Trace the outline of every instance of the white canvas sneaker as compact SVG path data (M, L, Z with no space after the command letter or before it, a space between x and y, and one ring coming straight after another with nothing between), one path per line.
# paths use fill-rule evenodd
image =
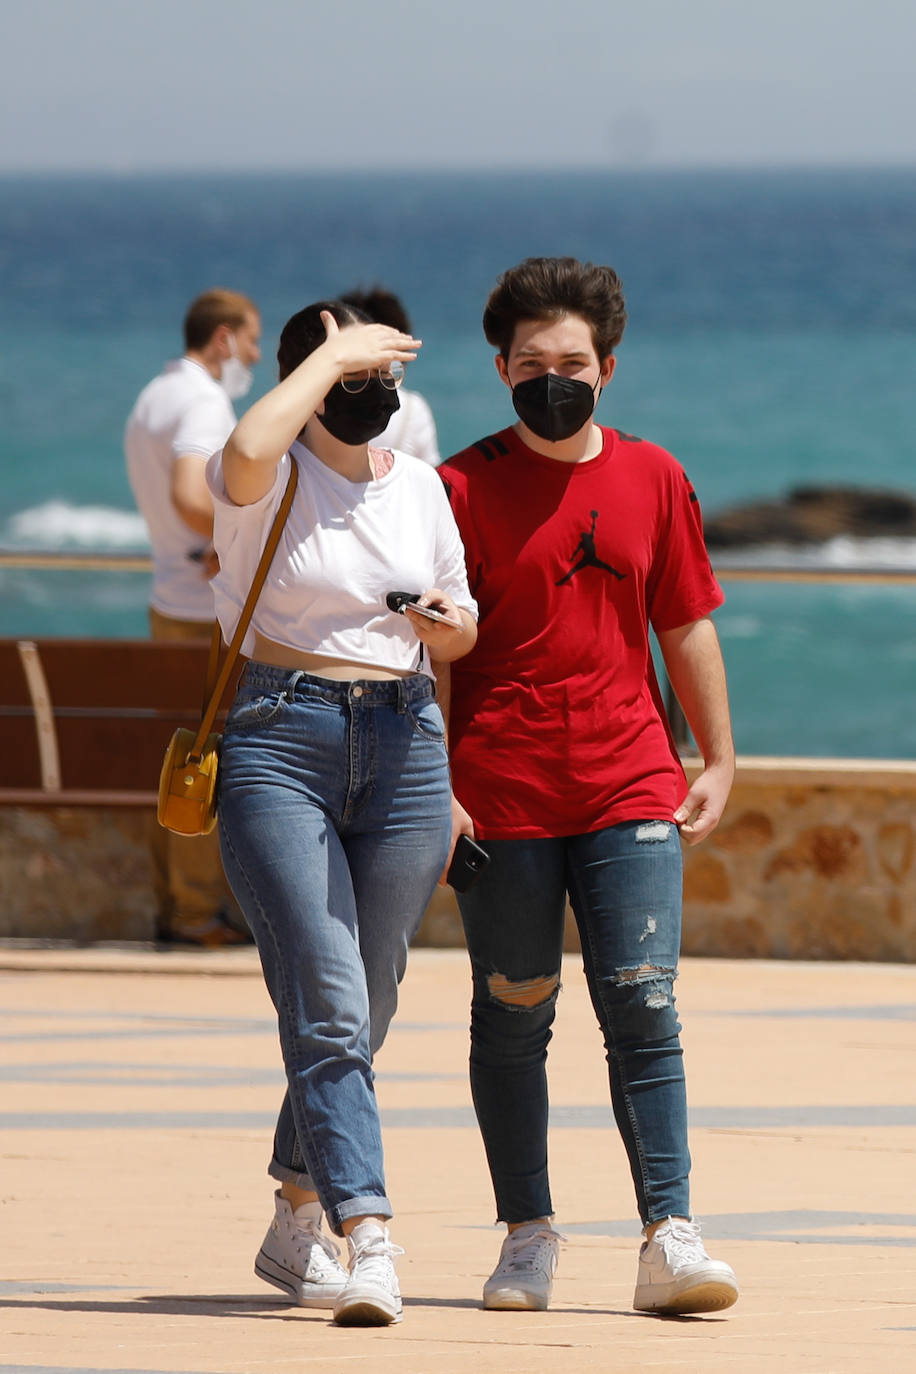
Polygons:
M387 1228L373 1222L362 1222L353 1229L347 1238L350 1254L350 1270L346 1285L334 1305L333 1320L340 1325L381 1326L402 1321L402 1306L394 1258L405 1252L390 1241Z
M347 1282L347 1274L339 1262L337 1245L321 1230L321 1208L318 1202L302 1205L294 1212L290 1204L277 1190L275 1194L275 1216L255 1261L255 1273L267 1282L286 1292L300 1307L331 1308Z
M637 1281L633 1305L638 1310L674 1314L685 1314L718 1311L733 1305L739 1296L735 1274L729 1265L709 1257L700 1237L700 1226L696 1221L670 1217L656 1231L652 1239L644 1242L640 1251Z
M558 1247L562 1237L547 1222L537 1221L519 1227L508 1234L503 1242L498 1265L483 1287L483 1307L489 1310L547 1310L550 1301L553 1279L558 1265Z

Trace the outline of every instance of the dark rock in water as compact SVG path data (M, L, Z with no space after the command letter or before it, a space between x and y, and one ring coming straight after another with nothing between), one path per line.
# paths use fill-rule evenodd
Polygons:
M792 489L785 499L754 502L717 513L703 520L708 548L724 548L773 543L804 544L822 542L839 535L850 535L858 538L891 537L916 537L916 498L904 492L850 487L820 487L806 486Z

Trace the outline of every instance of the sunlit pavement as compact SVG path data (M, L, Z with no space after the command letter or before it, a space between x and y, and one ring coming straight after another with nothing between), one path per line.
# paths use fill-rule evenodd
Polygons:
M411 1374L559 1371L916 1371L916 968L905 966L688 960L677 988L690 1091L694 1202L711 1253L733 1264L743 1291L737 1307L711 1318L659 1319L631 1310L639 1235L627 1167L610 1113L602 1048L576 956L568 956L551 1057L551 1168L558 1227L567 1238L549 1313L487 1313L479 1297L500 1241L466 1081L468 974L462 951L414 951L397 1021L377 1064L389 1179L405 1311L401 1326L368 1330L335 1328L326 1312L296 1309L254 1276L251 1265L272 1212L272 1184L265 1171L282 1083L273 1014L251 949L206 955L107 948L76 950L0 946L2 1065L0 1223L0 1371L204 1372L382 1370Z

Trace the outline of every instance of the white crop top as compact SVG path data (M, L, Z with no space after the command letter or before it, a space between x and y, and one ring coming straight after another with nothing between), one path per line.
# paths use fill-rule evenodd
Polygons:
M227 643L232 637L274 517L287 483L291 460L299 465L299 481L293 504L242 647L242 654L252 656L255 630L271 640L297 650L403 672L432 670L408 618L386 608L385 596L391 590L420 592L434 586L448 593L458 606L477 617L477 607L468 588L463 547L442 483L434 469L405 453L395 452L392 468L382 477L356 484L332 470L297 440L279 463L273 488L254 505L236 506L226 494L220 451L208 461L207 479L215 504L214 543L221 569L212 583L217 616Z

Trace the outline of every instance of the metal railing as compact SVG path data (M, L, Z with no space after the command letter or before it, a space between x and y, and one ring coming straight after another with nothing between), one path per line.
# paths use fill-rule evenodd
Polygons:
M0 568L65 571L112 571L138 573L152 573L152 560L148 554L115 554L18 550L0 550Z
M916 568L892 567L838 568L818 568L802 565L766 565L760 564L730 565L727 559L721 564L712 563L719 581L753 583L780 582L831 585L903 585L916 583ZM0 550L0 568L65 571L151 573L152 563L149 555ZM684 755L695 751L684 714L669 682L665 684L665 704L675 742Z
M895 567L823 568L787 563L783 565L717 563L714 558L713 567L719 581L752 582L788 582L834 584L901 585L916 582L916 568ZM0 549L0 568L66 571L152 573L152 560L147 553L95 553Z

